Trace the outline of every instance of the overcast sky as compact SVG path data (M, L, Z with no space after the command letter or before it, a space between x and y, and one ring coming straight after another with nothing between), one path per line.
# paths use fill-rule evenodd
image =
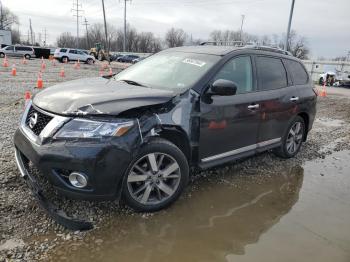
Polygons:
M281 34L286 31L291 0L133 0L127 4L127 21L139 31L151 31L161 38L170 27L180 27L195 38L207 39L211 31L216 29L227 30L239 30L242 14L246 15L243 31L253 34L260 35ZM307 38L313 57L325 56L323 57L345 56L350 50L350 0L296 0L292 28ZM37 34L47 29L49 43L54 43L57 36L62 32L68 31L76 35L76 20L71 10L73 6L73 0L33 0L29 1L17 0L2 0L3 5L8 7L19 16L21 34L27 34L29 26L29 18L31 18L33 29ZM89 24L103 22L101 0L79 0L84 11L82 15L88 20ZM123 26L123 0L105 0L107 22L117 27ZM85 34L85 29L81 24L80 34Z

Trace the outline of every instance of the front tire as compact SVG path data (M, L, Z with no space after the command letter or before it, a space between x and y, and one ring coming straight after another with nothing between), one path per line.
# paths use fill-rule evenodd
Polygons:
M189 168L187 160L182 151L172 143L163 139L156 139L151 141L143 147L131 163L125 174L123 183L122 198L127 205L136 211L141 212L154 212L167 207L177 200L188 183L189 175Z
M280 157L285 158L291 158L295 156L300 150L306 132L305 123L302 117L298 116L296 116L289 126L286 133L282 139L282 143L280 147L275 150L274 151L275 154Z
M5 54L1 52L0 54L0 58L4 58L5 56Z

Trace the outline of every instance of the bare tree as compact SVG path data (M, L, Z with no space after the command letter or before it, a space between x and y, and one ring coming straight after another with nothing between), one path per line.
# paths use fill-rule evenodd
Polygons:
M166 33L165 40L165 41L168 47L170 48L179 46L183 46L187 38L187 34L185 33L183 29L178 29L172 28Z
M56 45L59 47L71 47L75 46L76 42L76 37L72 36L70 32L65 32L60 35L59 36L56 41Z
M11 31L11 35L12 43L15 44L21 44L20 33L21 32L17 29L18 30L12 29Z
M13 25L18 24L19 24L19 21L17 15L13 14L8 8L1 5L0 8L0 30L10 30Z
M294 56L300 59L308 59L308 56L310 52L306 38L302 36L299 36L295 30L292 30L288 41L288 49L292 54ZM279 45L280 48L284 49L284 43L283 39L285 39L285 35L282 35Z

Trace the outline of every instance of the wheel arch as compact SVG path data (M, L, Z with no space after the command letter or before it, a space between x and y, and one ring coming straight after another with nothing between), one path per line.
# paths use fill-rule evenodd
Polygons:
M304 143L306 141L309 129L310 119L309 115L305 112L301 112L297 115L299 116L304 120L305 128L305 134L303 139Z
M178 147L183 153L187 159L189 164L190 163L191 163L192 154L191 153L191 148L188 136L187 135L182 129L175 126L163 126L159 132L158 133L159 137L165 139L169 141Z

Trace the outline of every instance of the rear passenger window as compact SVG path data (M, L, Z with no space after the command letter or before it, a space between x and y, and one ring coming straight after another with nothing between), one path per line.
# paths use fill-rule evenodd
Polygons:
M249 56L243 56L241 57L234 58L225 64L220 70L215 77L213 81L220 79L228 80L234 82L237 86L237 94L250 92L253 90L252 79L252 69L251 60Z
M77 51L75 50L70 50L69 53L73 54L77 54Z
M282 88L287 86L287 74L283 64L281 60L277 58L267 57L256 57L257 71L258 69L259 89L262 90L268 90Z
M290 60L284 60L288 70L292 76L294 85L300 85L307 84L308 82L308 74L305 70L303 66L298 62Z

